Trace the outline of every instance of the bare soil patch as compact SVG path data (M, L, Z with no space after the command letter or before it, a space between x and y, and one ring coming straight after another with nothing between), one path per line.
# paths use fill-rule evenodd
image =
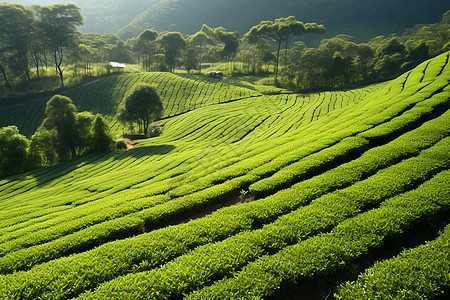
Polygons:
M248 196L243 199L238 195L232 196L224 200L219 203L212 204L201 208L198 208L180 215L172 217L167 220L162 224L158 224L155 228L155 224L143 225L141 229L143 233L146 232L172 225L176 225L189 222L189 221L201 218L211 214L221 208L233 206L253 201L255 197L251 196Z

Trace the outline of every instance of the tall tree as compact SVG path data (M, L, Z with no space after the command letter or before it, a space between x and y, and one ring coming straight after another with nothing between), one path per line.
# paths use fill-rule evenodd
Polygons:
M310 23L304 24L301 22L296 20L294 16L290 16L285 18L279 18L274 21L263 21L259 24L251 28L250 31L246 33L246 39L250 41L256 41L258 37L270 38L273 42L277 43L277 50L275 70L275 81L277 81L278 74L281 45L284 41L287 50L288 43L291 37L295 35L301 35L308 32L319 33L321 34L325 32L325 28L323 25L319 25L315 23Z
M173 72L176 65L177 59L181 53L186 47L186 42L179 32L168 32L157 39L162 48L165 55L166 64L171 72Z
M40 20L35 18L31 28L31 35L29 43L30 51L30 56L33 63L36 69L36 74L39 79L40 75L40 66L42 66L45 59L45 51L46 53L45 43L43 39L44 33L40 24Z
M83 23L83 19L78 5L71 3L43 6L34 6L45 36L47 46L53 58L55 64L56 72L60 79L62 88L64 85L64 77L63 75L64 69L62 65L64 61L65 50L70 47L74 47L79 36L76 26L81 26Z
M143 57L142 64L143 62L143 68L149 70L150 68L152 52L152 42L156 40L158 36L158 32L154 30L146 29L139 35L137 40L138 44L138 48L141 53L142 53Z
M142 127L144 135L147 135L150 123L157 119L161 117L164 111L162 102L160 97L158 93L155 88L147 84L139 83L134 85L124 97L125 103L126 116L123 120L133 120L137 122Z
M211 38L203 31L200 31L189 37L188 41L196 48L198 57L198 71L201 72L204 53L207 45L209 45L213 43Z
M104 118L99 114L97 114L93 122L93 127L92 131L93 133L92 150L95 151L100 151L104 152L110 150L112 147L114 141L110 135L109 130L109 128Z
M57 135L57 145L55 145L56 151L60 159L65 159L77 156L77 146L79 143L79 136L77 130L77 110L71 99L65 96L55 95L47 103L45 111L46 117L40 127L41 128L48 131L55 130Z
M239 38L238 40L239 34L236 32L227 32L223 27L219 27L214 30L215 34L218 38L224 45L223 49L219 52L220 57L226 61L226 62L230 62L233 57L236 56L237 51L239 46Z
M34 20L32 11L22 5L16 4L0 3L0 56L4 57L3 62L9 65L11 69L18 70L31 87L30 71L28 54L31 37L32 25ZM1 68L5 80L8 87L12 87L7 79L5 66Z
M23 171L27 158L27 153L29 144L29 140L24 136L20 134L18 128L15 126L10 126L6 127L0 128L0 176L4 176L11 175Z
M201 32L205 33L209 39L210 43L213 47L212 48L212 52L213 66L214 66L216 58L216 51L217 45L219 42L219 40L215 32L215 29L214 29L210 27L205 24L204 23L200 31Z

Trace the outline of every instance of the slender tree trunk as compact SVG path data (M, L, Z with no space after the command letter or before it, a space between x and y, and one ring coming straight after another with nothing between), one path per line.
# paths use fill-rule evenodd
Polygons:
M284 61L284 65L287 66L287 53L289 40L288 38L285 42L285 50Z
M277 81L279 65L279 61L281 45L281 41L278 41L278 45L276 61L275 72L275 83L279 82Z
M36 68L36 72L37 78L40 78L39 65L39 60L38 51L35 49L32 50L32 55L31 55L33 62L34 63Z
M53 54L56 68L56 72L57 74L60 78L61 83L61 87L64 88L64 81L63 74L63 70L61 67L63 60L63 52L62 47L56 48Z
M36 43L32 43L31 45L30 52L32 61L35 65L37 78L40 78L40 70L39 66L41 63L41 58L39 54L39 47Z
M47 69L48 67L47 53L44 49L43 53L44 57L44 62Z
M202 47L200 47L199 51L199 55L198 59L199 57L198 69L201 74L202 66L202 49L203 51Z
M5 81L6 87L11 91L12 91L12 87L9 81L8 80L6 72L2 65L0 65L0 70L2 73L3 77Z

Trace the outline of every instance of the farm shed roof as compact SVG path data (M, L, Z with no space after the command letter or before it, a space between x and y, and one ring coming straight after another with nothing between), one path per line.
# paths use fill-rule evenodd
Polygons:
M126 68L128 67L124 64L123 64L116 62L110 62L110 65L113 67L122 68Z

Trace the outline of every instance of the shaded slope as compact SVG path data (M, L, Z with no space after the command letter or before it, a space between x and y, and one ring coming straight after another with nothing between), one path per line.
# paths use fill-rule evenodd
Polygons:
M164 118L174 116L201 107L212 104L237 100L258 95L255 91L230 84L225 81L220 81L203 76L189 75L177 75L169 73L151 72L153 73L141 73L115 76L99 80L93 83L67 91L63 94L71 98L79 111L89 111L93 113L102 113L111 123L112 129L117 131L123 126L114 118L118 109L124 105L122 101L125 94L135 83L142 82L154 85L163 98L163 102L165 109ZM43 120L44 116L45 105L48 99L42 99L33 102L0 110L0 126L15 124L24 135L31 136Z
M417 0L406 7L402 1L361 1L349 0L336 2L328 0L312 1L236 0L222 1L212 0L208 1L188 0L162 0L139 15L130 23L117 32L124 39L137 36L146 29L154 28L160 31L179 31L185 34L194 34L205 24L211 27L223 27L230 31L237 31L243 36L252 27L265 20L271 20L292 15L302 22L314 22L325 25L327 29L326 38L344 33L355 36L358 41L367 41L376 36L397 33L402 34L404 30L417 24L434 23L450 8L447 2L443 0ZM321 39L309 35L304 41L318 43Z

